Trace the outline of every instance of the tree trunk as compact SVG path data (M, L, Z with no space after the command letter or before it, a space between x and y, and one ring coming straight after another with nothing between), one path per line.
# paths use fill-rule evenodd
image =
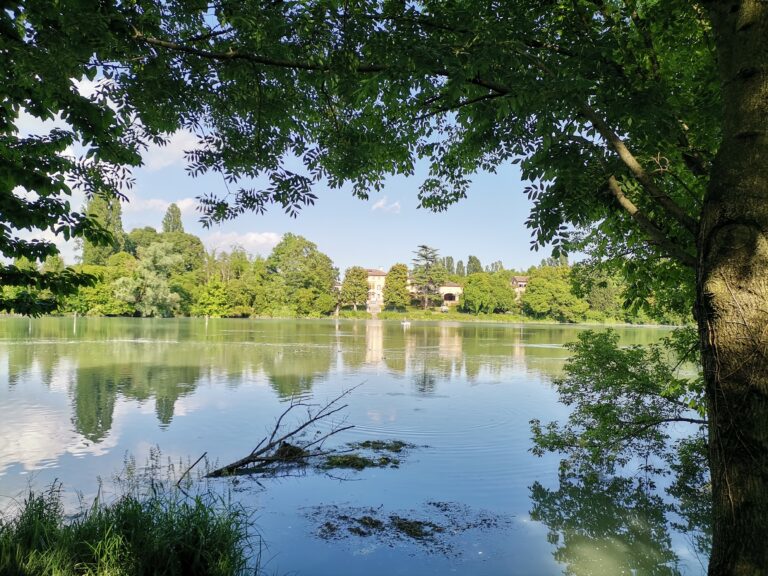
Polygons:
M713 495L713 547L709 575L756 576L768 573L768 2L762 0L708 2L716 44L722 84L723 106L722 142L712 172L709 189L703 205L699 237L696 311L701 341L709 415L710 461Z

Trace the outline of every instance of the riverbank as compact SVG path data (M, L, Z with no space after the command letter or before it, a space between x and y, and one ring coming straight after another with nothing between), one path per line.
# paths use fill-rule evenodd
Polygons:
M528 317L521 314L473 314L462 312L452 309L446 312L430 309L426 310L415 308L404 312L392 311L384 311L375 316L365 311L341 311L338 317L342 319L348 319L367 320L371 319L401 321L446 321L464 323L534 324L539 325L566 326L607 326L644 327L657 327L678 326L673 324L645 323L629 323L623 320L613 318L595 319L586 319L580 322L568 323L546 318L541 319Z

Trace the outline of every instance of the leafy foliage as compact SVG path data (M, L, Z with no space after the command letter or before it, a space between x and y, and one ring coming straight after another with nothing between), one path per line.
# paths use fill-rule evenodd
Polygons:
M336 300L332 293L339 273L330 258L318 250L315 244L302 237L290 233L285 235L266 260L266 269L268 274L280 277L285 300L301 316L325 315L334 309Z
M365 304L368 298L368 293L369 289L368 282L368 274L364 268L358 266L354 266L346 270L344 280L341 287L341 298L342 304L348 305L352 305L356 312L358 305Z
M155 243L144 249L139 249L139 262L131 276L118 279L115 283L115 293L117 297L127 303L132 305L141 316L156 316L163 317L172 316L179 306L179 295L172 291L168 282L172 268L181 260L181 256L173 252L171 245L163 243Z
M389 270L386 277L383 292L383 298L386 309L404 310L410 302L411 298L408 288L408 269L406 264L395 264Z
M535 318L545 318L550 317L562 322L576 322L583 320L588 308L588 304L574 295L571 289L570 274L570 268L566 266L543 266L531 271L525 292L521 299L523 311Z
M468 276L463 287L463 294L462 307L473 314L485 313L489 314L496 312L501 313L510 311L516 308L515 301L515 295L506 276L499 274L492 274L485 272L480 272Z
M686 3L531 3L518 0L482 8L471 2L403 4L373 1L341 6L326 3L202 6L168 9L154 2L102 8L85 29L75 25L83 12L76 3L64 3L54 17L35 2L18 3L2 15L5 68L15 72L6 84L5 152L10 166L7 194L18 185L36 193L40 199L7 202L3 220L20 229L33 212L54 220L30 223L45 230L64 217L61 233L107 238L98 225L57 199L71 192L66 176L85 190L112 198L130 179L123 167L138 164L140 147L182 127L198 135L198 145L188 152L190 174L219 173L229 182L265 175L270 183L264 190L241 188L224 198L212 191L201 200L205 221L213 222L276 204L292 215L315 200L311 185L324 177L333 188L350 182L360 198L381 187L387 173L412 174L416 158L426 158L432 167L418 194L423 207L438 211L465 196L473 171L518 161L535 205L529 221L537 246L552 241L556 251L574 246L569 222L577 227L597 224L589 234L602 259L632 252L650 261L659 254L681 260L693 242L689 225L706 184L707 172L718 138L719 90L709 37L699 12ZM12 135L20 106L41 120L60 114L72 127L25 140ZM70 78L96 78L102 78L93 97L79 96ZM56 249L51 244L24 243L24 255L41 260ZM57 155L76 141L88 146L85 161ZM619 152L625 138L641 163L640 172ZM285 167L288 156L300 158L304 170ZM7 242L0 250L11 257L22 254ZM642 216L631 216L625 200L632 202ZM32 165L39 167L35 177L22 171ZM45 79L33 86L26 78Z

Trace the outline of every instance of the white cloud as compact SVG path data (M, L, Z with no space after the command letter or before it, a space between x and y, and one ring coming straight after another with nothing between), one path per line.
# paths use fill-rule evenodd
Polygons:
M98 88L106 83L107 81L103 79L99 80L90 80L84 77L79 80L73 79L72 81L81 96L88 98L96 94Z
M127 201L122 203L122 209L124 213L143 213L152 212L161 214L165 213L172 202L158 198L143 198L131 192L125 192ZM195 214L197 207L199 203L197 199L188 197L173 202L178 206L183 215Z
M164 146L151 144L146 151L142 154L145 164L145 168L149 171L154 172L176 164L180 164L184 162L184 152L197 146L197 137L189 131L182 130L177 132L170 136L168 143Z
M217 231L201 239L208 249L227 250L231 250L233 246L239 246L245 249L248 253L266 255L281 241L282 235L272 232L253 232L241 234L234 232L221 232Z
M388 197L386 195L372 205L371 211L378 211L380 210L387 213L399 214L401 210L401 206L399 201L392 202L391 204L387 204Z
M146 199L127 192L126 196L128 200L122 204L122 210L126 213L136 213L155 212L164 213L171 203L163 199L153 198Z
M65 240L62 236L58 236L49 230L36 230L32 231L26 230L19 230L14 232L20 239L27 240L42 240L51 242L56 245L64 262L69 265L76 264L80 255L74 240ZM3 259L9 261L9 259Z
M198 200L194 198L185 198L175 202L179 208L182 214L192 214L196 213L198 208L199 204Z

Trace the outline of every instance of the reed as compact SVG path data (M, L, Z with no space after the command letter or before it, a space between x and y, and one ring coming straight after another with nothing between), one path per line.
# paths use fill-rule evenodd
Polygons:
M249 533L252 524L243 509L212 493L189 496L178 490L154 491L140 498L135 494L125 495L108 504L101 504L98 499L74 518L65 518L60 485L56 484L41 493L30 492L16 510L0 518L0 576L18 576L54 575L58 576L123 575L182 575L231 576L258 572L249 560Z

